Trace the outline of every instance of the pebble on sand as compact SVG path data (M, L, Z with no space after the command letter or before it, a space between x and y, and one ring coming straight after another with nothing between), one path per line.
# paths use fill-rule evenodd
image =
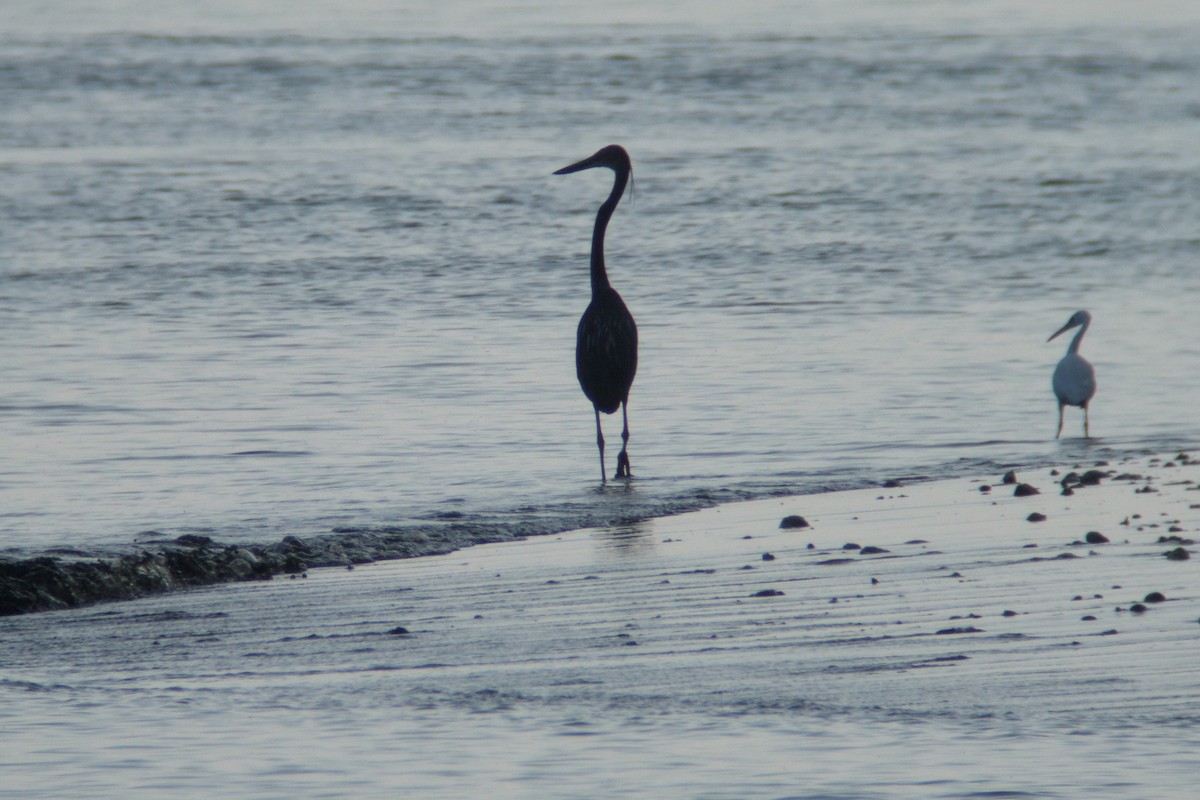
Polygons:
M1026 483L1021 483L1016 485L1013 495L1016 497L1022 497L1040 494L1038 489Z
M1041 522L1046 520L1047 518L1045 514L1038 512L1033 512L1027 516L1027 521L1032 522Z
M1085 537L1085 541L1090 544L1108 543L1110 540L1103 534L1097 531L1088 531Z
M773 589L764 589L751 595L751 597L775 597L784 595L784 591Z
M809 523L801 516L797 515L787 515L781 521L779 527L783 529L796 529L809 527Z

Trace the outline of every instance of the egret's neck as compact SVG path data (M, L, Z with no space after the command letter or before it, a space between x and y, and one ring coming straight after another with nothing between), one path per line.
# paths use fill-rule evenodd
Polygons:
M599 209L594 228L591 252L591 280L593 297L610 286L606 271L604 252L605 233L609 222L627 185L629 175L627 170L617 169L615 173L614 186L609 196Z
M1090 325L1090 320L1087 320L1081 327L1074 337L1068 349L1068 353L1073 354L1077 354L1080 348L1082 340Z

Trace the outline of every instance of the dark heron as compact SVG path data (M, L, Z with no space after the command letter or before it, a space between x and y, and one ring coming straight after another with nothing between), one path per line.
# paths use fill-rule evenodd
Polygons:
M1058 431L1055 438L1060 437L1063 423L1063 408L1068 405L1081 407L1084 413L1084 437L1089 437L1088 406L1096 391L1095 373L1091 364L1078 352L1083 338L1090 325L1091 317L1089 311L1081 310L1073 314L1066 324L1046 340L1050 341L1069 329L1079 326L1080 329L1071 342L1066 354L1059 362L1054 372L1052 381L1053 389L1058 401Z
M606 228L632 174L632 166L628 153L620 145L609 145L583 160L558 170L554 174L559 175L600 167L612 169L615 175L614 185L608 198L599 208L594 226L590 265L592 298L578 325L576 355L577 376L584 393L594 405L602 481L606 480L603 436L599 413L612 414L621 408L623 416L622 446L618 459L616 478L632 478L627 448L629 437L627 402L637 366L637 328L633 318L619 294L610 284L605 267L604 246Z

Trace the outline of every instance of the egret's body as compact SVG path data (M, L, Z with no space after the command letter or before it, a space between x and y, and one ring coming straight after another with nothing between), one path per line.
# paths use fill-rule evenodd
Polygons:
M637 329L633 318L619 294L609 283L604 256L604 242L606 229L632 173L632 166L627 152L619 145L610 145L584 160L558 170L554 174L566 174L590 168L603 167L613 170L615 177L612 191L598 211L594 227L590 258L591 301L580 320L577 332L576 362L577 374L582 390L594 407L602 480L606 480L604 445L600 413L611 414L621 408L623 416L622 448L619 454L615 478L631 477L628 449L629 432L627 406L629 393L637 369Z
M1084 437L1089 437L1088 405L1096 391L1096 382L1094 368L1079 352L1082 340L1090 325L1091 319L1089 312L1081 310L1076 312L1065 325L1048 338L1048 342L1075 326L1080 328L1072 340L1064 357L1059 361L1054 372L1052 382L1054 392L1058 401L1058 427L1056 438L1060 437L1063 423L1063 411L1065 406L1076 406L1082 408L1084 415Z

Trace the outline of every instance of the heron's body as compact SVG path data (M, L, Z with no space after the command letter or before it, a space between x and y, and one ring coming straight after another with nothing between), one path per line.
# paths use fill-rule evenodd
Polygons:
M1088 405L1097 390L1094 368L1079 352L1082 340L1090 325L1091 317L1087 311L1077 311L1066 324L1050 337L1047 341L1076 326L1080 327L1068 348L1066 355L1059 361L1054 372L1052 382L1053 389L1058 402L1058 427L1056 438L1060 437L1063 423L1063 410L1066 405L1080 407L1084 413L1084 436L1089 437Z
M627 447L629 436L627 406L629 393L637 368L637 329L633 318L621 297L608 281L604 255L604 242L607 225L622 195L632 172L629 156L621 146L609 145L589 158L558 170L555 174L565 174L596 167L613 169L615 178L612 191L597 213L593 234L590 265L592 299L580 320L577 331L576 362L577 376L584 394L594 405L602 479L606 480L604 460L604 441L600 419L600 413L611 414L621 408L623 415L622 444L615 477L631 477Z

